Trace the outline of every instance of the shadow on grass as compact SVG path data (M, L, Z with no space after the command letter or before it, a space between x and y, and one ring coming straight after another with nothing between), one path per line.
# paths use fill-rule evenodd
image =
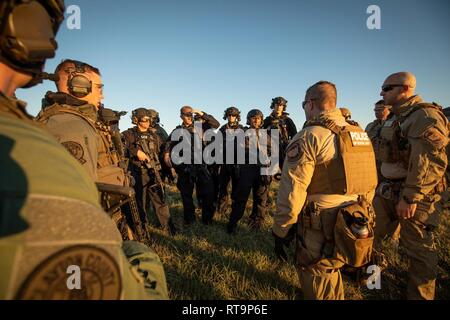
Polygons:
M193 257L193 261L188 261L197 270L184 270L183 266L175 265L172 260L165 264L168 284L174 298L189 299L250 299L249 293L238 291L242 281L251 283L254 289L263 288L267 290L277 290L286 296L293 297L295 289L292 283L280 277L275 267L278 265L273 254L272 237L266 233L242 230L239 234L232 236L225 233L225 222L216 222L213 226L208 226L198 223L186 228L181 235L174 237L167 236L162 233L154 233L152 237L155 242L156 246L161 246L170 251L170 256L180 255L180 264L187 257ZM271 271L257 269L259 259L263 259L260 263ZM217 290L217 285L225 285L229 287ZM214 275L221 279L215 282Z

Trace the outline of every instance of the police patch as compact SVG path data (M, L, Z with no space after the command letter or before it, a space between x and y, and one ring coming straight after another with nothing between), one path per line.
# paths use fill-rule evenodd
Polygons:
M367 132L356 132L350 131L349 133L352 144L353 147L360 146L370 146L371 144L370 139L368 136Z
M37 300L116 300L120 298L122 287L122 281L119 268L116 262L109 253L102 249L93 246L83 245L69 247L57 252L38 265L29 275L19 290L16 299ZM78 285L73 286L78 282Z
M62 144L69 152L70 153L82 164L83 164L87 161L84 158L84 151L82 147L79 143L72 141L65 141L67 142L62 142Z
M286 155L289 162L294 163L292 162L296 162L300 159L301 155L301 151L300 146L298 142L295 142L288 147L286 151Z

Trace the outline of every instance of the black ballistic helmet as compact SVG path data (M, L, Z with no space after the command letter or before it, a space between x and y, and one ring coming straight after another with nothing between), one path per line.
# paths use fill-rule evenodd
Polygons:
M237 121L239 121L241 120L240 116L240 112L238 108L232 106L232 107L227 108L224 112L223 120L225 120L229 117L227 116L233 115L237 117Z
M126 111L116 111L108 108L102 107L104 108L99 109L99 116L101 121L107 125L113 125L118 123L121 117L127 113Z
M263 113L258 109L253 109L249 111L247 115L247 125L250 125L250 119L254 117L260 117L262 121L264 118Z
M146 118L150 118L148 110L144 108L139 108L132 111L132 116L131 116L133 125L134 124L137 124L140 120Z
M154 123L157 124L160 122L159 114L156 110L152 109L148 109L148 117L149 115L150 119L154 119Z
M277 97L272 99L272 103L270 107L272 109L276 108L275 107L275 105L283 105L285 110L287 106L287 103L288 101L282 97Z

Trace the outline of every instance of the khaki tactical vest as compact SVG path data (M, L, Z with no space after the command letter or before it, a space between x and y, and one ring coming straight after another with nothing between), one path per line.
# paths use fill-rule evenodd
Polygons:
M96 122L92 119L96 116L89 113L93 113L90 111L91 107L87 108L83 108L83 106L75 107L68 105L53 104L53 105L44 109L38 116L37 120L41 122L45 122L51 117L58 114L65 113L76 115L86 121L94 130L101 139L101 143L98 144L98 150L97 168L100 169L112 166L118 166L119 158L117 154L114 150L111 135L107 127L103 124L99 122ZM86 112L82 112L86 109Z
M330 194L353 195L364 195L374 190L377 185L377 171L376 167L375 156L371 142L367 134L356 122L347 120L348 126L338 126L332 120L323 119L316 121L310 121L305 124L305 127L317 125L327 128L337 136L338 140L337 157L329 161L315 165L313 177L308 188L308 194Z
M379 156L381 162L391 163L395 163L399 162L402 163L404 168L407 169L410 155L410 145L408 139L403 134L401 130L401 124L413 113L423 108L430 108L442 111L442 108L438 105L434 103L433 104L427 103L419 103L398 117L396 116L385 121L381 129L380 136L380 141L376 148L378 148L377 153Z

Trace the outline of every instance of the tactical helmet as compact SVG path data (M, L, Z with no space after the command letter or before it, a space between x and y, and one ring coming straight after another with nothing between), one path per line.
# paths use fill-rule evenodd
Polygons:
M277 97L272 99L272 103L270 107L272 109L276 108L275 107L275 105L283 105L285 110L287 106L287 103L288 101L282 97Z
M120 112L112 110L113 109L106 108L102 107L104 108L99 109L99 117L101 121L107 125L113 125L118 123L121 117L127 113L126 111L120 111Z
M147 109L149 118L150 120L150 125L151 127L155 127L160 121L159 114L156 110L152 109Z
M250 125L250 119L254 117L260 117L262 121L264 118L263 113L258 109L253 109L249 111L247 115L247 125Z
M132 111L132 123L136 125L139 121L146 118L150 118L148 110L145 108L139 108Z
M53 58L57 47L57 43L55 37L64 18L64 12L65 8L63 0L33 0L29 1L19 0L2 0L0 4L0 61L6 64L17 71L32 75L32 80L24 87L30 87L42 81L42 73L46 59Z
M237 117L237 119L238 123L241 119L240 114L240 110L238 108L231 106L233 107L228 107L224 112L223 120L225 120L229 117L227 116L233 115Z
M156 110L152 109L148 109L148 115L151 119L155 119L155 124L158 124L160 121L159 114Z

